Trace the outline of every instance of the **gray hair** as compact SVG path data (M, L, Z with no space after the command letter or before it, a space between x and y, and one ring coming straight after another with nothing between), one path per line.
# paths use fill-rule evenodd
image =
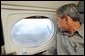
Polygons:
M80 18L78 10L76 9L76 5L71 3L72 4L66 4L62 6L58 9L57 10L57 15L61 17L62 18L66 15L70 16L72 19L72 20L77 21L81 22L80 21Z

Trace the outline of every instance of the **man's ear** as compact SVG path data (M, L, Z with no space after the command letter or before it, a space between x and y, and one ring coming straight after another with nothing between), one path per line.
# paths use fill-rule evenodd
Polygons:
M64 17L63 20L66 24L67 20L66 17L65 19Z
M68 23L72 23L73 21L71 17L67 16L65 16L66 20Z

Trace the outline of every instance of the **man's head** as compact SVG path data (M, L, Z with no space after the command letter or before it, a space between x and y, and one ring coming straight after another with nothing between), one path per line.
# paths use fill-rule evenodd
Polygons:
M77 32L77 30L80 26L80 21L79 14L76 8L76 5L74 4L67 4L62 6L58 9L57 10L57 18L56 18L58 22L58 25L62 31L69 31L70 33L74 33L76 30Z

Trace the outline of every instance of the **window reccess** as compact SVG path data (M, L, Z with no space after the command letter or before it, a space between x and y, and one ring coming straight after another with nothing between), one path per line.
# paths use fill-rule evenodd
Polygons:
M52 38L53 32L53 22L49 19L23 19L19 21L15 24L14 25L11 30L11 33L12 39L15 43L24 47L33 47L38 46L48 41Z

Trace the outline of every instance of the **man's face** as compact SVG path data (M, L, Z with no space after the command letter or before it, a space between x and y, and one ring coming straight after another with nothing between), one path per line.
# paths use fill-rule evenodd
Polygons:
M78 21L73 21L72 18L71 18L68 16L66 16L62 18L58 16L57 16L56 20L57 19L58 28L59 27L61 31L68 31L70 33L75 33L73 32L77 31L78 28L79 30L80 24Z

